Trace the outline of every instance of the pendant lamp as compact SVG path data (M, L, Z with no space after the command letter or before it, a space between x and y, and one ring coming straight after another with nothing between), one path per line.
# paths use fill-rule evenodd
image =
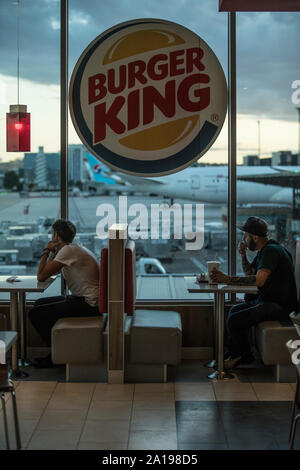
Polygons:
M20 0L18 0L18 10L17 33L17 82L18 100L18 104L10 105L10 112L6 114L7 142L7 152L21 152L30 151L31 147L30 142L30 113L27 112L27 105L19 105L19 78L20 74L19 59L20 54L19 45L20 33L19 35L20 15Z

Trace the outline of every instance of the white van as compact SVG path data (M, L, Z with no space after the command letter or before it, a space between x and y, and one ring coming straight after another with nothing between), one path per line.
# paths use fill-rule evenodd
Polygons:
M158 274L167 274L166 270L165 269L159 260L155 258L140 258L136 263L136 273L137 275Z

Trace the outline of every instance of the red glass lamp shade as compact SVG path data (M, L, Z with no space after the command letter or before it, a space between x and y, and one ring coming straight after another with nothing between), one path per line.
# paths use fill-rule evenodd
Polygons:
M10 112L6 114L7 132L7 152L17 152L30 151L30 113L27 113L27 105L10 105Z

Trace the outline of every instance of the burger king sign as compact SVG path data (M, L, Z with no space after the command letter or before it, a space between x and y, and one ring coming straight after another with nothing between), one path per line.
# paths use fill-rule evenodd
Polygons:
M225 119L227 104L227 89L225 77L219 61L208 45L197 35L181 25L158 19L139 19L117 25L101 34L85 49L74 68L70 85L70 109L73 123L83 143L97 158L115 169L138 176L157 176L172 173L183 169L202 156L210 147L218 136Z

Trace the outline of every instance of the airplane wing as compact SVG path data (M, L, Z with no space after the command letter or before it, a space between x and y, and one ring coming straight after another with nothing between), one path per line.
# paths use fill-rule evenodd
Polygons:
M122 180L127 182L133 185L138 183L141 184L141 183L146 185L153 186L153 184L161 185L166 184L162 181L159 181L155 179L149 178L140 177L127 174L118 172L118 175Z
M239 180L254 182L263 184L283 187L300 188L300 172L295 172L287 170L283 170L275 168L276 172L265 173L261 174L251 174L237 176Z

